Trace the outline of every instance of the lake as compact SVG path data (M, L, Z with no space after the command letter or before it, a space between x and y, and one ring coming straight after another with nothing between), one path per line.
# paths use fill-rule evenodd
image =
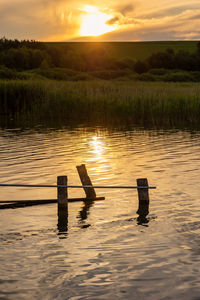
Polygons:
M138 202L137 190L108 189L104 190L100 189L96 190L98 196L105 196L105 200L86 205L82 202L69 203L68 229L60 230L58 225L56 204L42 205L16 209L0 210L0 238L1 242L0 259L1 264L0 287L0 299L68 299L72 300L87 299L131 299L168 300L172 299L193 300L200 299L200 203L199 199L200 155L200 132L189 130L147 130L140 128L119 129L87 128L66 128L59 129L0 129L0 183L49 184L56 184L57 176L67 174L69 184L81 184L75 166L85 163L94 185L136 185L136 179L147 177L150 186L156 186L157 190L150 190L150 207L146 222L140 223L137 216ZM57 191L53 188L13 188L1 187L0 200L55 199ZM69 197L84 197L83 189L69 189Z

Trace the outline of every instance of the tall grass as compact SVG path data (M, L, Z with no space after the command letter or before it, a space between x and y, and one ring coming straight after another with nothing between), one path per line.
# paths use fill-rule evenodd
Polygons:
M149 83L145 82L117 81L102 81L66 82L43 80L12 80L8 81L0 81L0 113L1 119L7 122L13 120L28 124L40 122L46 123L51 122L56 122L60 124L66 124L72 121L79 123L85 123L89 122L96 125L100 124L104 125L109 124L127 124L152 125L177 125L181 124L185 125L198 124L200 120L200 86L195 83L171 83L155 82Z

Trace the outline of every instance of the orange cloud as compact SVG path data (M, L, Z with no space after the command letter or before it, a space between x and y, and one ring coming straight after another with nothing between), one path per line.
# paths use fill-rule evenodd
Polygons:
M56 0L10 0L6 2L5 0L0 0L0 36L5 36L9 38L17 38L22 39L27 38L41 40L72 40L79 37L82 13L79 9L86 4L95 6L101 11L106 13L111 12L111 17L106 22L107 25L118 25L115 31L105 34L100 37L103 40L125 41L126 40L140 40L193 39L200 39L200 35L197 28L200 28L200 7L199 0L176 0L176 4L173 0L164 1L166 0L136 0L133 6L131 0L125 0L123 4L118 0L111 2L96 0L90 0L86 3L81 0Z

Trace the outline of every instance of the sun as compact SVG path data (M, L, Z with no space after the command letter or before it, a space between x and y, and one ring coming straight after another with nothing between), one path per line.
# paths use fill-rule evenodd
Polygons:
M100 11L97 7L92 6L88 5L85 5L82 10L85 14L82 18L81 23L80 35L83 36L98 36L108 32L113 31L116 27L116 25L111 25L107 24L108 21L113 18L113 16Z

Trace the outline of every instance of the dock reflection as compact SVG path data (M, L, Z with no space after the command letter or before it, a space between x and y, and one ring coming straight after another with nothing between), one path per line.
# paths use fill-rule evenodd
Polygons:
M139 206L137 212L136 212L139 216L137 218L137 224L140 225L145 225L149 223L149 219L147 217L149 213L149 201L139 201Z
M94 200L93 200L88 199L84 201L84 204L80 212L79 213L78 217L81 223L84 223L85 219L86 221L90 212L90 208L93 206L94 202ZM90 224L83 224L81 228L86 228L90 226Z
M79 213L79 219L83 221L86 220L89 214L90 209L93 205L94 204L94 200L85 200L84 203L84 205L82 209Z
M58 209L58 214L57 212L58 218L58 225L57 223L58 232L59 236L61 234L67 235L68 229L68 211L66 210Z
M136 220L138 225L147 226L148 226L149 220L148 216L149 212L149 201L139 201L139 204L137 212L138 216ZM79 220L82 229L92 226L90 225L92 224L86 223L86 221L90 213L90 210L92 206L93 206L95 201L91 200L87 199L89 200L84 200L82 209L80 210L78 215L77 217ZM57 226L58 230L58 235L62 235L62 238L66 237L68 232L68 210L58 209L58 222Z

